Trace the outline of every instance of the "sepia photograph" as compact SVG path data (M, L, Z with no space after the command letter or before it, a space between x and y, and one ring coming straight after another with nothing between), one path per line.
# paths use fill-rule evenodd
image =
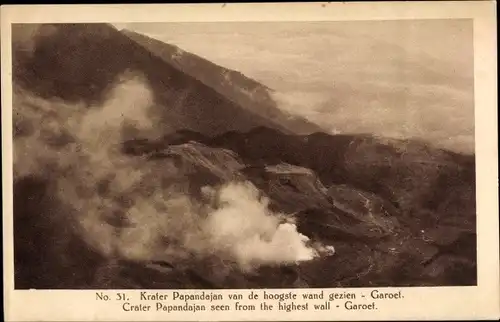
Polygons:
M0 12L2 59L2 165L4 320L13 321L245 321L284 321L497 320L500 316L499 267L498 158L496 20L494 1L356 2L335 3L157 4L2 6Z
M205 289L466 286L477 285L475 176L473 23L471 19L305 22L255 22L12 24L14 277L15 289Z
M206 289L470 286L477 285L474 110L474 56L472 19L383 20L379 21L104 23L12 24L14 280L15 289Z

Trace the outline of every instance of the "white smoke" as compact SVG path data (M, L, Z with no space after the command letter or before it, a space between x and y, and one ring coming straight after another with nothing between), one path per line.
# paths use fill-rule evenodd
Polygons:
M268 202L251 183L230 183L218 188L204 187L205 200L200 201L189 197L185 188L189 183L179 167L166 161L155 163L139 157L131 157L122 153L121 146L124 140L138 133L160 133L154 123L154 97L147 83L141 75L127 73L120 77L104 102L98 106L90 106L45 100L21 91L15 101L15 123L31 122L33 131L15 139L15 177L50 171L50 176L57 176L57 197L71 210L65 215L72 217L76 230L89 245L108 257L135 260L182 260L194 255L199 257L215 255L233 262L243 269L267 265L299 262L309 260L324 253L331 254L332 250L311 243L284 214L274 213L268 209ZM72 139L66 144L56 147L48 144L47 137L60 138L62 133Z
M269 200L263 197L259 198L259 191L249 182L243 183L230 183L221 188L216 194L218 207L209 213L203 228L208 234L211 247L216 251L229 254L243 267L252 267L256 265L283 263L292 263L310 260L319 255L318 250L308 245L309 238L297 231L296 225L288 219L284 214L274 213L268 209Z

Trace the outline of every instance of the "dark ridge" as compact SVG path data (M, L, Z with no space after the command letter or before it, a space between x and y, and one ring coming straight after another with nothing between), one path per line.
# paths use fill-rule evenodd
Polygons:
M474 157L450 152L431 147L422 142L406 140L389 140L379 139L366 135L329 135L325 133L316 133L305 136L286 134L278 130L265 127L256 127L245 133L230 131L213 138L204 137L195 132L184 132L165 138L159 142L127 142L128 150L137 153L161 148L169 144L177 144L183 141L195 140L208 146L224 148L234 151L250 166L277 164L283 162L308 168L316 172L322 183L328 186L335 184L345 184L358 189L379 195L397 208L402 210L409 215L424 209L458 215L462 210L473 216L475 212L475 192ZM404 155L400 150L402 145L406 151Z
M289 132L284 126L240 106L198 80L175 68L109 25L108 24L47 24L39 26L34 36L30 38L31 44L30 50L19 44L27 41L20 36L27 25L13 25L13 35L18 35L19 39L13 39L14 81L25 88L44 98L60 98L67 101L76 102L82 101L89 105L97 104L105 99L108 92L116 83L118 77L127 72L131 75L138 74L145 77L154 94L158 118L158 127L169 133L181 129L192 129L210 136L233 130L246 131L256 126L267 126Z
M267 119L272 120L281 125L289 131L294 133L305 134L322 130L319 126L300 117L292 117L287 113L280 110L270 94L273 91L268 87L244 75L240 72L228 69L223 67L192 53L184 51L180 48L129 30L122 30L121 32L145 48L152 53L180 71L189 75L195 78L237 104L250 111Z
M248 77L237 71L226 68L190 52L188 52L175 45L163 42L145 35L126 29L122 29L121 32L147 49L169 62L177 68L185 68L187 72L197 73L199 77L216 77L217 79L225 72L232 74L236 74L238 78L237 84L248 90L257 90L262 89L270 92L272 89L265 85L258 82L253 79ZM198 71L193 70L196 68L202 68Z
M162 150L170 145L182 144L191 141L196 141L202 143L210 141L206 136L198 132L189 130L180 130L173 133L166 135L162 138L158 140L154 140L139 138L128 140L122 143L122 152L126 154L133 155L137 155L150 154L156 152L161 152Z
M406 203L434 208L443 202L443 198L462 193L469 195L474 193L475 180L474 173L474 157L433 148L420 142L405 143L405 151L410 157L404 156L399 152L398 139L387 142L365 135L329 135L325 133L315 133L307 136L289 135L273 129L258 127L246 133L229 132L210 140L210 144L234 150L246 160L252 163L274 164L284 162L301 166L314 170L325 185L345 184L380 195L394 204L404 207ZM474 199L473 195L469 198Z

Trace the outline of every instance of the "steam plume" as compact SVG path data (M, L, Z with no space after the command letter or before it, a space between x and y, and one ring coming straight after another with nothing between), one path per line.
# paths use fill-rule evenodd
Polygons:
M271 212L268 207L268 199L259 197L259 191L249 182L244 183L230 183L221 188L217 193L217 200L218 208L209 213L204 225L204 229L208 233L210 244L215 251L228 254L232 257L244 268L265 264L288 263L310 260L319 255L317 250L307 245L309 238L299 233L294 223L286 219L285 215Z

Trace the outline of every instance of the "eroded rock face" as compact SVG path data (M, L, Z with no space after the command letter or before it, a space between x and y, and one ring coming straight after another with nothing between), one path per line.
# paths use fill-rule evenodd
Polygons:
M314 132L321 131L320 127L300 117L293 116L288 113L277 108L277 104L271 96L273 90L254 80L249 78L237 71L226 69L192 53L183 50L175 45L167 44L152 38L127 30L120 31L132 40L177 69L191 76L224 96L237 103L243 108L281 125L281 130L291 133L309 134Z
M295 220L299 232L309 237L311 241L334 246L335 255L321 257L294 265L271 265L249 272L242 271L229 262L214 257L210 259L196 256L170 262L166 265L124 260L102 260L90 281L79 281L89 287L112 288L142 287L147 288L238 288L261 287L330 287L436 285L448 285L452 284L469 285L475 283L475 235L472 224L455 220L456 224L441 217L447 214L423 209L420 217L412 218L415 214L372 192L365 191L347 184L334 184L326 187L316 173L308 168L283 162L265 165L248 160L232 151L189 140L185 143L162 146L149 142L140 142L132 158L145 157L143 166L151 169L155 179L148 182L152 189L161 189L172 185L185 186L182 191L196 200L203 202L202 188L207 186L216 187L235 180L252 182L269 200L271 208ZM463 213L463 218L471 220L472 216ZM115 222L109 224L122 227ZM162 262L166 257L156 259ZM440 221L447 224L436 225Z
M270 198L272 208L287 214L296 220L299 231L315 241L335 246L335 254L290 266L269 266L251 273L231 269L220 261L212 261L205 273L188 269L193 279L202 278L197 287L232 288L258 287L264 285L268 287L333 287L382 286L438 285L454 283L474 284L475 234L468 235L472 226L467 224L438 226L434 225L443 214L433 211L422 211L422 218L411 218L412 213L374 193L362 190L346 184L325 186L315 172L305 167L282 162L275 164L262 165L222 149L208 147L199 143L188 145L174 145L161 152L165 157L170 155L164 151L177 151L182 164L197 168L197 173L212 172L220 184L231 177L250 181ZM458 267L450 270L448 259ZM459 245L469 245L467 249ZM276 276L268 280L266 276Z

